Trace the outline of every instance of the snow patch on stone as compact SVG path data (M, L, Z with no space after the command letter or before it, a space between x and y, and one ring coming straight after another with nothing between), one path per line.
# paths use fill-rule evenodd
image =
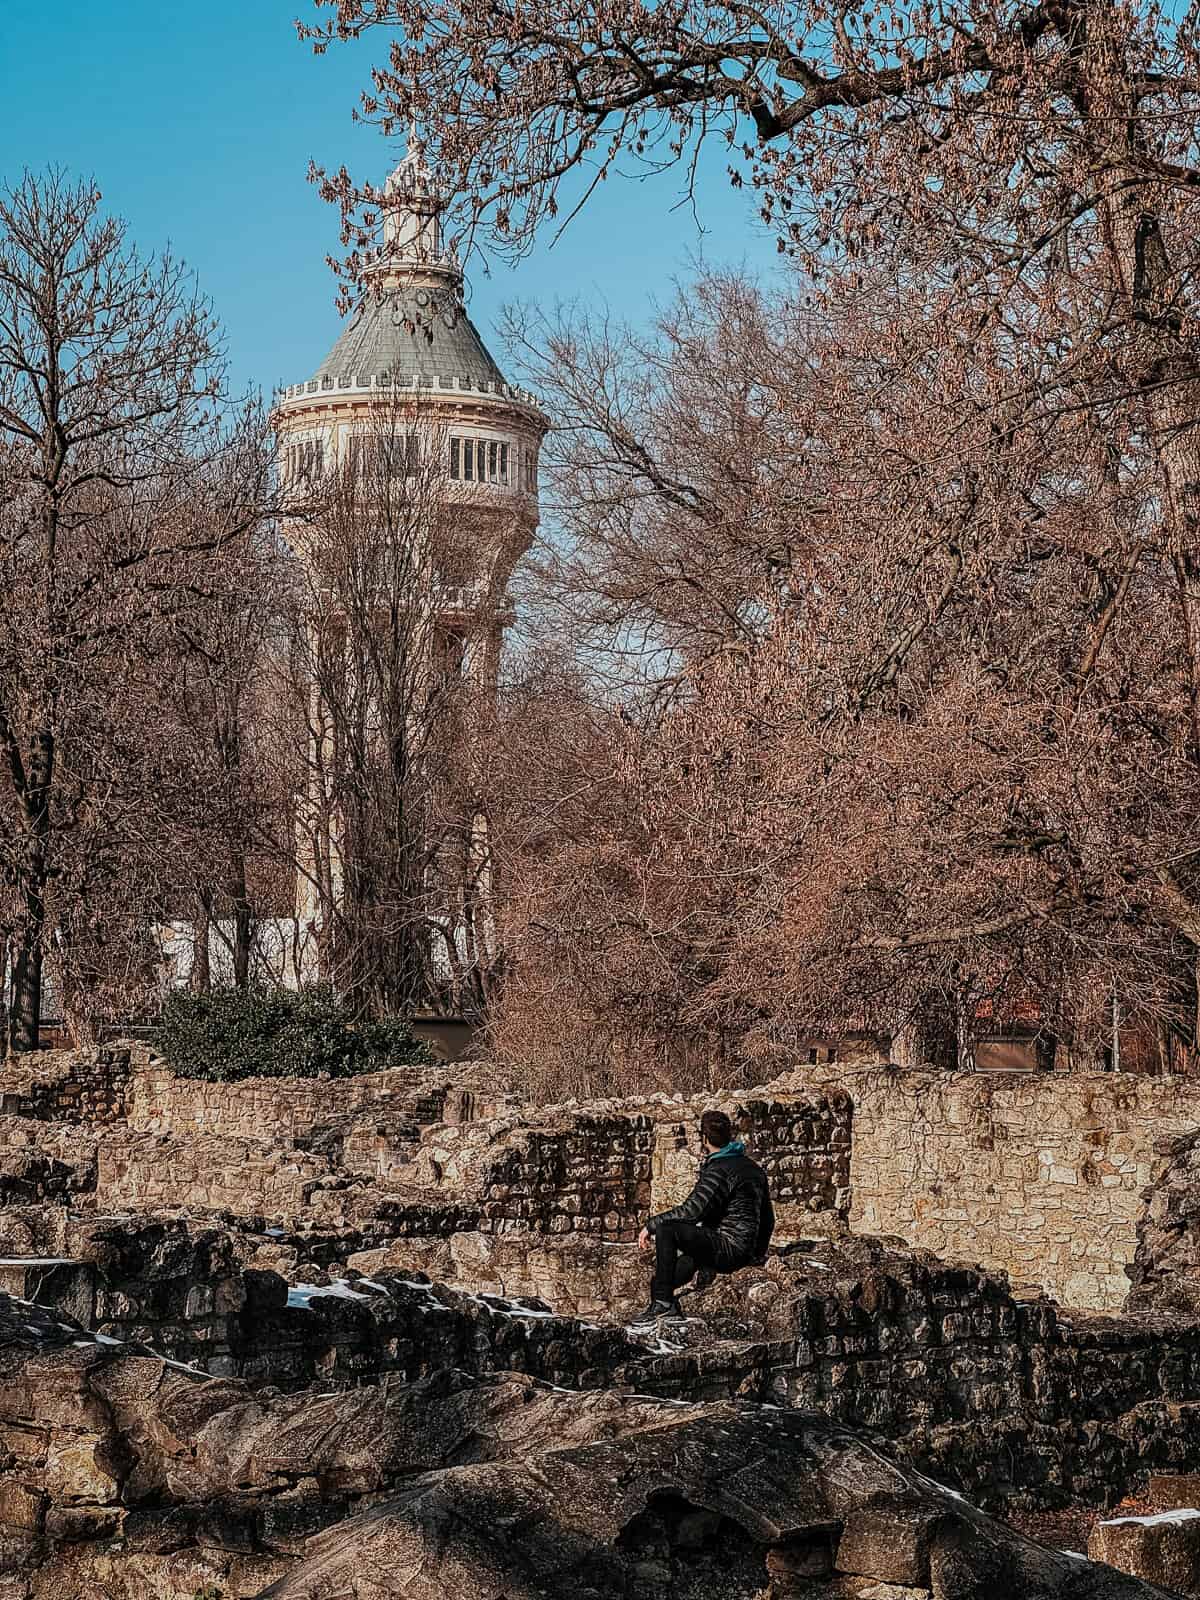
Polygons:
M1200 1517L1200 1509L1188 1508L1181 1508L1176 1510L1143 1516L1128 1516L1101 1520L1099 1526L1140 1525L1150 1527L1186 1522Z
M366 1300L371 1297L359 1293L343 1280L338 1280L327 1286L310 1285L301 1283L289 1286L287 1302L290 1308L310 1308L312 1299L323 1296L360 1301Z
M71 1258L33 1257L13 1257L11 1258L0 1258L0 1267L19 1267L26 1266L30 1267L68 1265L74 1265L79 1264Z

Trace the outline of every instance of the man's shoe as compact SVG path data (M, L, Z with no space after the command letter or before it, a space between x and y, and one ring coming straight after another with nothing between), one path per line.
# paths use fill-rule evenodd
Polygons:
M697 1271L694 1286L695 1292L702 1292L711 1286L717 1275L714 1268L702 1268Z
M676 1299L666 1300L655 1300L629 1324L630 1329L636 1330L653 1328L660 1322L666 1320L684 1320L682 1312Z

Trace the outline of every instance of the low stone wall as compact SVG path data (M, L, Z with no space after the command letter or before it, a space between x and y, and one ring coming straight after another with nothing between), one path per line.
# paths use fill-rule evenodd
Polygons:
M940 1255L971 1259L1042 1288L1065 1304L1086 1309L1119 1309L1130 1287L1124 1268L1134 1260L1144 1192L1157 1171L1156 1141L1200 1128L1200 1086L1188 1080L1115 1074L937 1074L872 1070L847 1079L855 1103L850 1226L867 1233L894 1234Z
M102 1137L97 1154L96 1207L101 1211L150 1211L183 1207L229 1211L241 1216L256 1214L271 1219L294 1219L305 1211L315 1186L335 1179L328 1159L295 1150L273 1151L269 1144L226 1137L199 1136L183 1139L147 1133Z
M98 1047L28 1053L0 1064L0 1114L97 1126L125 1123L134 1130L183 1136L214 1133L279 1142L305 1141L316 1133L373 1112L387 1112L396 1127L405 1119L414 1128L441 1121L457 1122L495 1114L512 1099L486 1063L391 1068L344 1078L259 1078L227 1083L177 1076L145 1042L118 1041Z
M81 1203L95 1191L96 1149L100 1135L89 1128L67 1123L45 1123L25 1116L0 1116L0 1209L0 1249L8 1231L4 1220L9 1209L48 1201Z
M1105 1074L939 1074L837 1063L806 1066L746 1095L667 1096L534 1108L516 1105L486 1062L448 1068L402 1068L340 1080L267 1079L228 1084L175 1078L143 1045L119 1043L84 1052L43 1052L0 1070L0 1205L14 1207L46 1200L124 1209L192 1207L360 1232L364 1244L405 1236L436 1238L464 1230L630 1240L644 1215L677 1202L693 1184L699 1156L698 1116L712 1103L729 1111L772 1182L780 1241L835 1230L842 1223L1005 1271L1076 1308L1117 1310L1125 1301L1145 1192L1162 1170L1155 1144L1200 1131L1200 1085L1188 1080Z
M428 1129L408 1178L434 1201L479 1200L482 1233L531 1232L554 1235L585 1234L608 1240L631 1240L648 1214L679 1202L693 1187L701 1154L697 1120L713 1099L660 1096L643 1102L607 1101L538 1109L536 1122L513 1112L497 1121ZM775 1198L780 1239L811 1230L814 1219L844 1217L849 1209L852 1101L844 1091L724 1102L745 1135L749 1152L766 1168Z
M443 1238L422 1239L407 1237L383 1247L352 1254L347 1265L370 1279L381 1272L418 1272L437 1282L478 1294L541 1299L559 1315L611 1321L633 1316L647 1301L649 1265L633 1245L574 1235L556 1236L514 1232L494 1235L463 1231Z
M654 1130L647 1117L578 1117L568 1129L536 1128L523 1132L498 1154L489 1171L482 1212L482 1221L496 1231L533 1228L550 1234L589 1233L612 1239L632 1236L648 1213Z
M749 1269L705 1291L703 1323L640 1344L610 1320L569 1321L558 1304L421 1284L413 1267L379 1267L368 1284L292 1289L272 1272L245 1272L243 1309L227 1321L230 1352L192 1348L197 1363L291 1391L319 1379L324 1389L352 1388L390 1375L411 1380L440 1369L528 1372L572 1388L609 1387L690 1400L740 1397L822 1414L851 1428L868 1428L891 1440L900 1456L956 1485L979 1504L1055 1507L1077 1503L1105 1505L1142 1488L1148 1471L1181 1470L1194 1456L1200 1419L1200 1325L1188 1319L1067 1316L1045 1300L1021 1301L1000 1280L960 1264L891 1250L874 1240L850 1239ZM633 1250L577 1240L584 1255L596 1249L633 1264ZM552 1255L558 1241L527 1242L531 1260ZM150 1286L144 1271L130 1282L144 1307ZM494 1261L510 1251L511 1240L489 1242ZM206 1307L196 1304L198 1333L203 1336Z
M747 1146L747 1153L765 1169L769 1180L776 1218L776 1239L781 1240L812 1232L818 1216L845 1218L849 1214L853 1108L852 1097L843 1089L835 1087L792 1096L736 1100L693 1097L678 1114L669 1100L654 1107L656 1130L650 1202L652 1211L664 1210L685 1198L695 1183L698 1166L705 1153L698 1126L701 1113L714 1104L727 1112Z
M234 1369L234 1349L239 1343L246 1292L233 1236L219 1229L190 1230L181 1220L129 1223L76 1220L63 1229L60 1258L0 1259L0 1292L25 1302L64 1313L106 1339L151 1346L157 1353L185 1363L198 1363L211 1375L227 1375Z
M426 1068L399 1068L338 1079L260 1078L228 1083L178 1077L160 1061L135 1074L129 1086L127 1122L134 1131L167 1133L177 1137L212 1134L285 1143L310 1138L317 1129L377 1106L402 1101L409 1122L418 1125L442 1120L449 1082L445 1073Z

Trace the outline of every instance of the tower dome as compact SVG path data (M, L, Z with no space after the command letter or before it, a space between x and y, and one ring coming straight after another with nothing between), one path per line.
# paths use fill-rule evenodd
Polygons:
M422 388L454 387L492 391L508 387L501 371L466 312L462 264L444 247L441 222L445 200L426 161L423 144L413 131L405 155L384 184L383 245L366 269L367 286L349 321L310 382L322 390L343 388L364 382Z
M319 389L344 388L353 383L395 384L423 388L452 387L491 390L506 387L504 377L465 310L461 276L454 282L434 284L417 280L389 284L380 289L369 287L352 317L313 377Z
M361 431L401 405L417 428L445 435L445 472L452 482L486 485L502 497L520 498L522 523L536 526L536 462L547 421L534 396L509 384L466 311L462 264L443 242L442 223L446 200L414 131L405 155L383 185L382 243L365 265L363 294L330 351L310 378L276 391L275 416L286 478L325 470L346 459Z

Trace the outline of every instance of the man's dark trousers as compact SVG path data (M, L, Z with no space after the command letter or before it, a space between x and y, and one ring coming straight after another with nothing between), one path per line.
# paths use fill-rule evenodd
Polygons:
M676 1290L690 1281L698 1268L716 1266L717 1240L715 1230L689 1222L665 1222L659 1223L654 1232L656 1259L651 1295L655 1301L667 1302L674 1298Z

